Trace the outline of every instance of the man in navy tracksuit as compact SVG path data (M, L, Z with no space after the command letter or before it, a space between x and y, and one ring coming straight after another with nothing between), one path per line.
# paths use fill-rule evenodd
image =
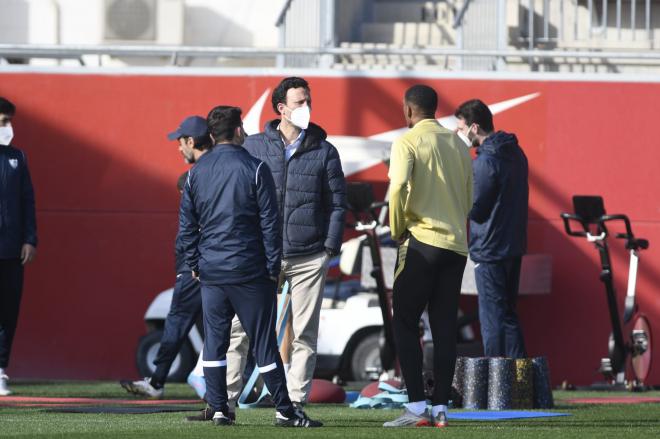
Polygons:
M7 385L8 378L5 371L9 363L11 349L17 323L23 284L23 266L35 259L37 240L34 193L25 155L22 151L12 146L13 130L11 122L16 110L14 105L5 98L0 97L0 397L12 394Z
M171 367L188 334L201 312L202 303L199 282L192 278L191 268L187 266L183 253L181 243L177 241L175 246L176 280L169 313L166 318L159 349L154 364L156 368L151 377L146 377L142 380L134 381L122 380L119 384L129 392L137 395L157 399L163 398L164 388ZM182 121L179 127L167 136L170 141L177 141L179 150L187 164L193 164L212 146L208 131L206 120L199 116L189 116ZM187 172L184 178L184 182L187 178ZM179 190L184 189L182 184Z
M186 261L202 286L202 301L205 337L203 361L207 390L206 397L216 425L230 425L234 422L229 416L226 383L226 354L229 344L232 319L236 313L251 341L257 366L276 404L276 426L315 427L323 425L308 418L302 410L295 408L288 397L285 376L278 350L275 332L276 310L276 282L280 271L281 249L281 233L274 181L267 165L252 156L241 146L245 138L241 118L241 109L234 107L218 106L209 113L207 120L214 147L200 158L195 167L190 170L181 201L178 240L182 244Z
M526 253L528 208L528 164L526 156L518 144L516 136L502 131L494 132L491 112L481 100L471 100L464 103L456 110L455 115L458 119L458 131L468 138L472 146L477 146L477 158L473 161L474 183L474 201L470 215L470 231L469 254L475 265L475 278L478 290L480 323L485 355L491 357L525 358L526 354L522 332L516 310L522 255Z

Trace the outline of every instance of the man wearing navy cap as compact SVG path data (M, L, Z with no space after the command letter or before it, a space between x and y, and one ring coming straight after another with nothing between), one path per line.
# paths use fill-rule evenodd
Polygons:
M174 131L168 134L168 139L172 141L177 140L179 144L179 150L187 163L194 164L199 157L211 147L212 143L209 136L206 120L199 116L190 116L183 120L178 128Z
M193 278L191 269L184 260L181 244L177 239L175 247L176 271L176 281L170 310L166 319L158 353L154 363L156 367L153 375L137 381L120 381L121 386L131 393L159 400L164 394L164 386L172 364L187 337L190 330L201 313L201 295L200 283ZM194 164L212 145L207 126L206 119L199 116L190 116L183 120L178 128L167 136L169 140L176 140L180 151L186 163Z

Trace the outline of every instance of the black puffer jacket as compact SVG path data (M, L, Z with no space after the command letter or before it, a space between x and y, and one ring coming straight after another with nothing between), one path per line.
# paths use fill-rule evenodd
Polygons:
M489 136L477 150L477 158L473 161L474 181L474 200L470 215L470 237L469 248L470 258L476 262L491 262L521 256L526 252L527 242L528 196L528 161L517 140L515 135L500 131Z
M277 189L278 203L283 229L283 257L291 257L313 254L328 249L338 253L341 246L344 226L346 206L346 186L339 155L335 147L326 141L326 132L317 125L310 123L301 145L287 162L285 155L284 145L277 128L280 121L276 119L267 123L265 127L265 132L247 137L244 146L252 155L266 163L272 172Z
M23 244L37 245L35 207L34 192L25 156L23 152L11 146L0 145L0 259L11 259L20 257Z

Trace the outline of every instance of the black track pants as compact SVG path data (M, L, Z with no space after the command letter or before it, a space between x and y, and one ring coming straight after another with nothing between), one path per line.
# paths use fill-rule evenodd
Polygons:
M425 400L422 372L423 359L420 338L419 322L424 309L428 307L429 322L434 344L434 393L432 399L433 405L447 404L456 360L457 321L458 303L463 274L467 258L455 252L421 243L411 236L399 249L393 292L393 326L396 345L403 376L408 390L409 401L413 402Z
M20 259L0 259L0 368L7 368L9 364L9 359L18 319L23 285L23 266Z

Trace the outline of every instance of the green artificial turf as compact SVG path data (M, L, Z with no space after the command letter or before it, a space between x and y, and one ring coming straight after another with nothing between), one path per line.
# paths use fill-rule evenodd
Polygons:
M565 417L499 421L451 421L448 428L383 429L382 423L397 416L399 410L360 410L334 405L310 405L307 409L309 416L322 420L327 425L320 429L282 429L271 426L274 418L274 409L239 410L237 416L239 425L228 427L215 427L210 423L189 423L182 418L191 412L130 415L102 414L72 414L48 412L44 408L0 407L0 437L44 438L48 437L85 438L109 438L124 437L147 438L204 438L208 437L269 439L307 437L326 438L397 438L452 437L563 438L660 438L660 404L612 405L575 405L564 402L567 398L613 396L660 396L660 391L635 394L602 392L555 392L556 411L572 415ZM16 396L79 397L123 399L129 397L116 383L100 382L11 382ZM170 399L194 399L193 390L182 384L168 384L166 397Z

